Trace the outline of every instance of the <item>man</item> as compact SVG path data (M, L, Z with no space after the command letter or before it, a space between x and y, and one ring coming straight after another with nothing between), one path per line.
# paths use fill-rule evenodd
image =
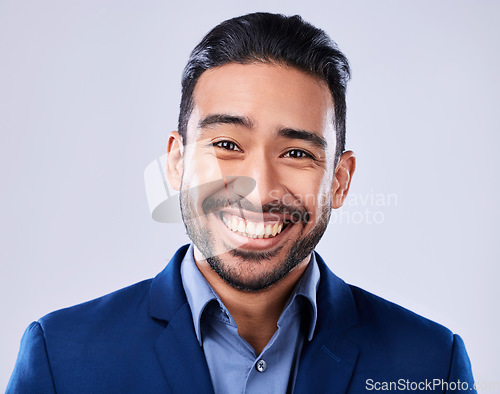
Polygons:
M90 302L52 313L31 324L23 337L20 353L7 392L66 393L155 392L224 393L354 393L374 390L450 392L473 389L472 371L462 340L447 329L338 279L313 250L326 229L332 208L339 208L347 195L356 164L353 153L345 150L345 87L350 74L347 60L325 33L296 17L257 13L225 21L210 32L193 51L184 72L178 132L171 133L168 143L167 175L172 186L180 191L182 217L193 244L180 248L167 266L158 276Z

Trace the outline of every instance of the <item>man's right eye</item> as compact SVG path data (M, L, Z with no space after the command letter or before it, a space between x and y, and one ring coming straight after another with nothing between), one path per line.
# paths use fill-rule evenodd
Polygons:
M241 150L237 145L237 144L232 141L226 140L221 140L223 141L218 141L213 143L212 145L223 149L233 151L237 151L241 152Z

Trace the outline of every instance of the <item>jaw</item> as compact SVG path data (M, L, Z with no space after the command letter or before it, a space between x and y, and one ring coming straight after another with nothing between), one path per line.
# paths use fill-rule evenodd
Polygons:
M289 221L286 226L284 219L282 231L274 236L259 238L252 234L245 232L241 234L228 227L228 215L224 215L225 209L205 214L203 226L203 235L198 232L199 236L195 251L195 258L200 269L213 286L221 279L235 289L246 292L255 292L264 290L287 277L301 263L307 258L324 231L324 226L313 221L306 224L302 222L296 223ZM256 215L261 215L263 225L276 224L277 220L266 215L254 213L246 217L240 213L240 218L246 221L256 220ZM207 278L212 278L213 283Z

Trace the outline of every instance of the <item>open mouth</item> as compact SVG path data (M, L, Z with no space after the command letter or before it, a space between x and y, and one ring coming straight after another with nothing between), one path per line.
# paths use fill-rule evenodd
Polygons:
M252 221L244 219L238 216L232 215L226 212L220 212L221 219L225 226L232 231L248 238L260 239L265 238L273 238L280 234L289 224L288 222L282 219L271 221Z

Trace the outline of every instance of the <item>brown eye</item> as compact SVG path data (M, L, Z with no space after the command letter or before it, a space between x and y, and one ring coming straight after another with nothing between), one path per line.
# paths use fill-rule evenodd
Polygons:
M223 149L233 151L241 151L237 145L234 142L226 140L222 140L224 141L219 141L214 143L213 146L216 146Z
M296 149L294 149L287 152L283 155L283 157L294 158L294 159L309 158L313 158L312 155L302 150Z

